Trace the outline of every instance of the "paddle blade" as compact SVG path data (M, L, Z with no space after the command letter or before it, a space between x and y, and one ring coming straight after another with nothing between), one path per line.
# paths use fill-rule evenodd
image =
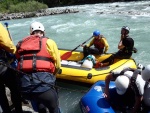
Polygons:
M61 56L61 60L67 60L72 54L71 50L70 52L67 52Z

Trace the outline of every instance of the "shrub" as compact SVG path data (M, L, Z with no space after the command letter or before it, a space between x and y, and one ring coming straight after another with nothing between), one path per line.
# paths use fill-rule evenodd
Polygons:
M15 5L14 4L10 5L10 7L8 9L8 13L12 13L27 12L31 12L36 11L41 9L45 9L49 7L45 4L40 3L36 1L29 1L27 2L21 2Z

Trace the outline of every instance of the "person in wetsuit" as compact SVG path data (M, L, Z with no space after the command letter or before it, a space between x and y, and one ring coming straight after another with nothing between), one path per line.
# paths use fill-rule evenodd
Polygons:
M114 54L113 54L107 59L101 62L103 66L104 65L109 65L113 64L115 58L116 60L117 58L120 59L127 59L131 57L134 50L135 54L137 51L135 47L134 49L134 41L129 35L130 28L127 26L123 26L121 29L121 36L118 46L118 50L119 48L118 52L117 52Z

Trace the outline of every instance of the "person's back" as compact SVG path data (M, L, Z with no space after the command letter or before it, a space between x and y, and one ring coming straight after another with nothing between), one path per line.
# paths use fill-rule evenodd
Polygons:
M11 109L10 109L6 94L5 87L8 87L10 89L11 93L11 99L14 105L16 113L20 113L24 112L22 110L21 97L20 92L18 86L18 81L16 81L16 75L15 71L10 68L14 68L13 67L9 68L11 62L8 61L8 59L13 59L14 55L12 55L16 52L16 48L12 41L10 39L9 35L7 31L3 26L0 22L0 104L4 113L11 113Z
M59 113L58 102L58 95L55 88L55 82L56 78L54 74L59 70L60 66L60 58L58 50L56 43L52 40L46 37L45 36L45 30L44 26L40 23L39 22L35 22L33 23L32 23L30 28L31 32L30 31L31 35L24 38L22 41L18 42L17 47L17 51L16 55L18 60L18 69L26 73L28 73L28 75L24 74L22 74L21 80L22 84L21 85L22 89L22 93L25 98L29 99L36 102L38 106L39 111L37 112L42 113L46 112L45 108L43 112L43 107L41 108L43 105L48 108L50 113Z

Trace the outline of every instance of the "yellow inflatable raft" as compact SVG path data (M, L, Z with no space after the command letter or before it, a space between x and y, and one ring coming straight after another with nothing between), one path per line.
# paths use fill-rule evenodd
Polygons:
M127 59L115 59L115 62L111 65L105 67L93 68L92 69L88 68L81 67L81 66L82 65L77 62L83 59L83 52L79 51L72 51L74 52L67 50L59 49L60 53L61 57L62 56L67 53L70 53L70 56L66 57L69 59L61 60L61 70L62 70L60 74L56 74L58 75L56 77L63 80L66 80L79 82L93 84L99 80L105 80L105 77L112 71L119 71L127 67L135 68L136 70L136 63L133 58ZM101 62L102 61L106 59L112 55L113 54L104 54L100 56L99 55L95 56L97 60Z

